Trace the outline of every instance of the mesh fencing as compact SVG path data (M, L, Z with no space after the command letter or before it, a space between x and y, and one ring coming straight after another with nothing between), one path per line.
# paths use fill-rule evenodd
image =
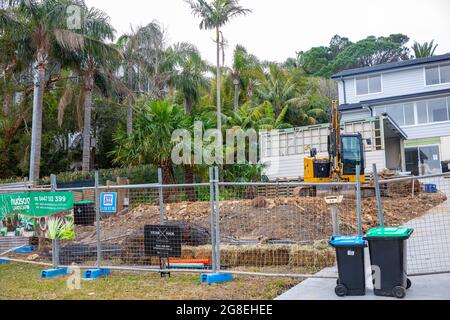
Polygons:
M450 177L439 176L435 177L423 177L402 179L398 181L382 181L381 189L383 197L384 218L386 226L407 226L415 230L408 242L408 274L413 275L446 272L450 272L450 188Z
M110 266L125 266L157 268L161 267L161 258L167 258L162 266L174 269L184 266L188 269L190 262L197 269L193 262L202 260L204 268L211 266L212 252L210 190L210 186L194 185L187 187L183 187L175 186L134 188L125 190L129 197L129 206L123 209L119 214L103 217L100 227L102 246L117 254L113 255L102 251L102 264ZM146 243L148 236L145 231L146 226L157 226L162 225L169 227L174 227L181 233L174 239L170 239L172 246L179 247L180 252L176 256L164 255L160 257L146 253L152 244Z
M298 183L277 183L245 184L235 185L231 184L221 184L220 191L220 256L221 266L223 270L236 272L272 274L295 274L299 275L314 274L327 267L335 265L335 254L328 244L330 237L333 233L332 205L326 204L325 197L340 195L344 195L342 203L336 205L338 216L339 229L338 233L344 235L353 235L358 233L357 226L356 193L354 187L337 190L331 186L319 187Z
M98 186L56 190L73 192L75 200L74 213L76 240L68 241L44 242L45 247L42 256L52 259L54 264L59 266L106 267L155 271L200 272L215 272L219 270L239 274L281 276L298 276L313 275L325 268L335 266L335 252L327 243L332 234L352 236L358 234L358 205L356 184L330 184L310 185L302 183L221 183L211 175L211 183L182 185L147 184L143 185L107 184ZM389 226L407 226L416 231L408 242L408 267L410 275L415 275L450 272L450 204L450 179L443 175L435 176L393 179L384 176L380 186L384 225ZM363 233L381 224L375 189L373 182L364 185L361 191L361 228ZM105 193L115 193L117 206L113 212L102 212L100 204ZM167 244L173 251L165 251L164 242L154 238L155 234L167 239ZM342 201L334 205L325 201L337 196L342 196ZM4 189L0 193L15 193L16 189ZM48 188L39 191L47 192Z

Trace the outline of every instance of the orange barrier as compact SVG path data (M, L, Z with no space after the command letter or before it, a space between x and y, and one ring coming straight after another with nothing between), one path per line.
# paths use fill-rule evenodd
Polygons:
M169 260L168 258L168 263L185 264L200 264L209 265L211 264L211 260L209 259L182 259L170 258Z

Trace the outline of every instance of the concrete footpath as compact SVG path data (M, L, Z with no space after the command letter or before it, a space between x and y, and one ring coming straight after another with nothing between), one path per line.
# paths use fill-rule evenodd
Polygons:
M349 300L396 300L398 299L387 297L379 297L374 295L372 288L371 279L367 284L367 295L362 297L349 297L341 298L335 295L334 289L336 286L336 280L332 279L308 279L297 286L280 296L275 300L297 300L301 301L316 300L340 300L344 301ZM413 277L410 278L413 284L404 300L450 300L450 274ZM337 275L336 268L324 269L320 274L330 275L333 274Z

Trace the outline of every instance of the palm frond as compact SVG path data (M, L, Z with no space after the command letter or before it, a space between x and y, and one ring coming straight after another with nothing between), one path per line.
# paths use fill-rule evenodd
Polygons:
M61 129L63 123L65 108L72 102L73 96L73 89L69 84L65 89L58 104L58 114L57 119L58 125Z

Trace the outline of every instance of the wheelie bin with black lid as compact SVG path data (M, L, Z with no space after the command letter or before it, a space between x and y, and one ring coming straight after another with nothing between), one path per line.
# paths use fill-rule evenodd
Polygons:
M329 242L330 245L336 249L337 262L339 277L335 291L336 295L341 297L350 296L363 296L366 294L365 259L364 250L367 245L362 237L333 236Z
M374 294L380 296L389 296L403 299L406 295L406 290L412 286L411 282L407 277L407 241L415 230L403 227L394 228L380 227L369 230L365 238L369 244L372 269L374 277Z

